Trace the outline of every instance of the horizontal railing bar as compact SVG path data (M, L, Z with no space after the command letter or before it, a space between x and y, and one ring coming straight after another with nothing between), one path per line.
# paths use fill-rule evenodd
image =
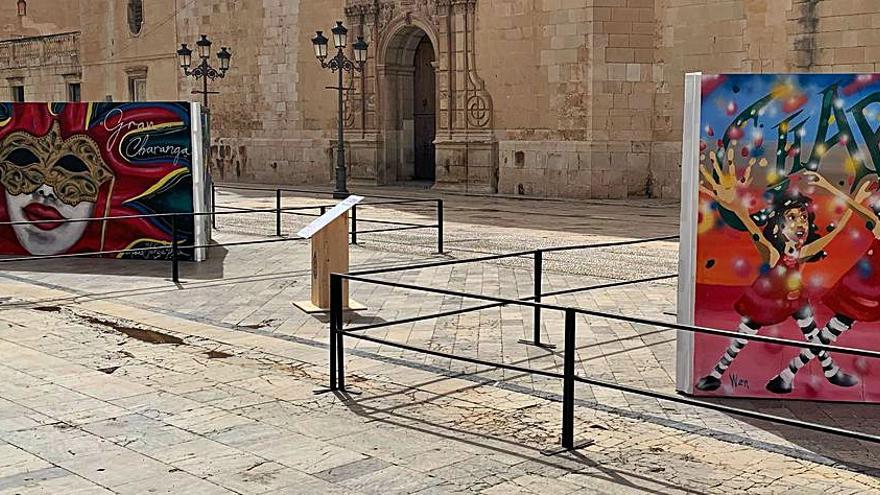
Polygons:
M26 262L31 261L53 259L80 258L93 257L116 254L127 253L146 252L172 249L170 244L166 246L157 246L145 248L137 248L114 250L99 251L83 253L69 253L53 255L35 255L23 257L9 258L0 258L0 263ZM178 249L189 249L185 247L178 247ZM169 261L167 260L154 260L157 261Z
M324 208L330 209L337 205L315 205L313 206L303 206L282 208L281 212L285 214L306 215L302 213L296 213L299 211L310 210ZM277 212L275 208L269 210L240 207L233 207L220 205L216 205L215 208L231 210L239 210L242 212L267 212L272 213Z
M754 411L657 392L586 377L580 377L576 373L573 377L575 381L599 387L612 389L627 393L708 409L789 426L797 427L874 443L880 443L880 437L861 432L762 413ZM461 356L389 341L362 334L354 333L350 330L337 330L337 332L352 338L406 350L498 369L505 369L518 372L558 379L564 379L564 374L549 371L493 362L471 357Z
M744 333L676 323L661 322L644 318L634 317L618 314L609 313L581 308L571 308L577 313L614 320L651 326L665 327L671 329L747 340L814 350L822 350L866 357L880 359L880 352L863 349L844 347L774 337L757 334L749 335Z
M643 239L636 239L625 241L616 241L603 243L553 247L549 248L540 248L544 253L564 251L586 249L600 247L610 247L630 245L665 241L678 239L680 235L670 235Z
M332 274L338 275L345 279L380 285L433 293L452 296L482 300L505 304L532 307L539 307L552 310L564 311L569 308L562 306L531 302L523 300L516 300L479 294L473 294L465 292L434 288L396 282L366 278L358 274Z
M779 338L756 334L752 335L738 332L664 322L590 310L580 308L546 304L463 292L444 289L440 289L367 278L351 274L336 274L343 278L368 283L412 290L473 299L491 301L511 305L534 307L560 311L571 309L578 313L614 320L685 331L722 336L733 338L815 350L823 350L880 359L880 352L874 351Z
M623 392L698 407L780 424L808 429L875 443L880 443L880 436L814 423L797 420L719 404L637 388L597 379L588 378L575 375L575 381L595 386L614 389Z
M260 240L244 241L239 241L220 244L209 244L186 246L181 246L181 249L215 248L220 247L229 247L259 244L267 244L283 242L296 242L309 241L309 238L289 237L283 238L276 238Z
M220 212L196 212L166 213L135 215L127 215L68 219L27 221L5 222L0 222L0 226L31 225L36 224L59 223L75 223L101 221L133 219L151 218L184 217L195 217L238 214L247 213L274 213L278 210L273 208L271 209L244 209ZM315 207L296 207L282 208L281 212L305 210L320 208L320 206ZM231 209L234 207L225 207Z
M349 331L363 331L402 324L414 323L420 321L437 318L442 318L481 310L507 306L507 303L491 303L486 304L442 312L405 318L397 320L348 328ZM677 277L679 275L668 275L666 276L656 277L627 281L623 281L596 285L548 293L542 293L542 297L546 297L576 291L583 292L625 285L629 285L654 281ZM535 295L531 295L518 300L525 301L531 301L535 299Z
M359 204L370 206L392 205L426 203L436 203L439 198L435 199L405 198L395 199L383 199L380 201L371 201L371 196L366 196L365 197L365 201ZM372 196L374 198L387 198L384 196Z
M69 253L54 255L36 255L24 257L10 258L0 258L0 263L25 262L39 260L54 259L77 258L84 258L115 254L169 250L173 249L170 244L166 246L157 246L145 248L137 248L79 253ZM228 247L256 244L264 244L282 242L295 242L309 240L305 238L295 238L282 238L264 239L248 241L241 241L219 244L183 245L178 247L179 250L205 248ZM171 261L169 260L150 260L153 261Z
M428 225L403 222L399 222L384 220L377 220L362 218L359 216L357 221L360 223L372 223L389 225L408 226L417 227L436 228L436 224Z
M272 187L266 188L251 186L228 185L222 184L214 184L215 188L272 192L279 190L283 192L289 192L304 193L318 195L332 195L336 193L330 191L324 191L283 187ZM376 198L392 200L400 200L404 202L436 202L438 198L431 199L425 198L415 198L404 196L381 195L373 194L357 194L369 198ZM393 203L385 203L388 204L395 204Z
M364 234L377 233L388 232L403 231L423 229L435 229L438 227L435 225L417 225L419 226L398 227L382 229L362 230L358 230L356 234Z
M563 374L542 370L537 370L520 366L497 363L469 357L455 355L439 351L436 351L385 340L362 334L352 333L348 330L337 330L337 332L353 338L389 346L420 353L467 362L488 367L504 369L543 376L551 378L563 379Z
M348 328L347 331L363 331L380 328L417 322L437 318L441 318L487 309L506 306L503 302L488 304L453 310L425 315L415 316L391 321L387 321L379 323L363 325Z
M369 270L354 272L350 272L349 275L356 275L360 276L381 274L420 269L433 268L468 263L482 262L508 258L532 256L536 251L549 252L564 250L601 248L631 245L667 240L672 237L669 236L655 238L641 239L590 244L571 246L562 246L555 248L542 248L518 252L484 256L472 258L456 260L448 260L411 265L405 265L384 269ZM679 236L671 236L676 239Z
M287 215L299 216L317 218L322 216L322 214L318 213L313 213L291 212L282 212L282 214Z
M665 275L633 280L611 282L595 285L569 289L565 289L542 293L542 297L549 297L573 293L591 290L609 288L664 280L678 278L678 274L668 274L670 275ZM534 295L529 297L533 299Z
M214 186L215 189L221 189L219 188L238 190L268 191L271 192L276 190L276 188L270 188L250 186L230 185L215 183Z
M381 270L368 270L351 272L347 275L358 276L364 276L371 275L392 273L417 269L424 269L475 262L490 261L514 257L531 255L535 251L521 251L523 252L490 255L472 258L456 260L441 261L410 265L403 265Z

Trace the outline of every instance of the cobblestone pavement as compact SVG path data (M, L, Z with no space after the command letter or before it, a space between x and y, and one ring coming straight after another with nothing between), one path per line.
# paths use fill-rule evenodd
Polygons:
M213 249L209 262L183 265L181 285L169 282L167 263L72 260L4 265L0 279L0 493L507 493L862 493L879 490L877 446L758 422L583 385L577 386L576 433L596 443L575 453L546 457L539 452L557 442L560 425L560 385L556 380L475 366L347 338L347 379L360 395L312 394L327 382L326 320L301 314L290 301L308 299L308 248L300 241ZM447 196L447 257L466 258L484 253L675 234L678 222L675 206L647 202L636 205L529 201ZM561 354L517 343L531 334L531 309L508 307L371 330L374 337L538 369L561 369ZM581 316L578 322L578 374L674 393L674 334L667 330ZM677 245L673 242L549 255L543 286L549 290L676 272ZM388 274L384 279L510 297L528 296L532 289L531 260L518 259ZM668 321L674 320L675 280L559 296L549 301ZM351 296L369 308L347 317L350 324L377 322L480 304L455 298L353 282ZM433 232L363 234L351 253L353 268L380 267L436 259ZM728 403L769 413L878 433L876 406L742 400ZM214 237L219 243L246 240L275 233L274 214L224 216ZM362 206L358 214L367 229L365 219L432 223L424 206L401 205L394 208ZM274 197L220 191L219 203L244 207L273 205ZM562 344L562 316L546 310L542 322L542 340ZM283 230L290 234L309 219L287 215ZM327 203L290 194L284 206Z

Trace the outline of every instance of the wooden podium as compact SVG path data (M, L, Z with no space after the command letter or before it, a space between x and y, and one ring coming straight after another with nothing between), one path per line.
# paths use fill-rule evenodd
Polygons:
M359 196L350 196L317 219L298 233L300 237L311 239L311 301L293 302L295 306L309 314L330 312L330 293L329 282L331 273L347 273L349 269L349 210L364 198ZM343 279L343 300L348 302L343 306L346 311L367 309L348 297L348 281Z

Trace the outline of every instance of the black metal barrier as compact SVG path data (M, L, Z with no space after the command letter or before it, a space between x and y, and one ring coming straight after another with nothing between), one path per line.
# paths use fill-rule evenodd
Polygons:
M413 204L425 203L434 205L437 222L433 224L423 224L361 218L358 215L358 205L353 206L351 210L351 229L350 233L351 244L358 244L358 235L422 229L437 230L437 254L444 254L444 204L442 199L418 198L370 194L365 196L365 200L359 206L379 206ZM296 212L283 208L283 193L287 192L323 196L333 196L333 192L283 187L268 188L249 186L218 184L211 184L212 212L216 212L217 208L224 209L229 207L217 206L216 199L216 189L223 189L275 193L275 235L279 237L283 236L282 219L282 214L316 217L321 215ZM363 223L394 226L394 227L365 230L359 230L359 222ZM320 208L322 215L335 205L320 205L312 208ZM212 225L217 229L215 221Z
M178 227L179 217L191 217L195 224L195 218L209 215L214 218L219 215L224 215L258 213L277 213L277 209L241 209L229 208L233 211L196 213L170 213L93 217L78 219L68 219L6 222L0 223L7 226L55 223L76 223L149 218L170 218L171 224L171 240L168 246L158 246L139 248L133 248L50 255L33 255L21 257L0 257L0 263L31 262L38 260L109 256L127 253L138 253L162 251L170 251L168 259L171 263L172 282L179 283L179 266L181 250L192 249L209 249L213 248L284 242L296 242L309 240L302 238L288 238L266 239L222 243L192 244L180 245ZM282 209L282 213L313 209L318 208L311 206L304 207L291 207Z
M405 350L488 367L508 370L562 380L562 405L561 448L553 452L577 449L575 441L574 415L575 383L583 383L645 397L707 409L769 422L837 435L858 440L880 443L880 436L826 425L777 416L677 395L668 394L577 375L575 368L575 356L578 315L583 315L680 331L728 337L811 350L815 353L821 350L878 359L880 352L758 335L748 335L739 332L672 323L593 310L544 303L540 299L552 296L675 278L678 275L667 275L545 292L541 291L543 253L640 244L677 238L677 235L648 239L561 247L459 260L426 263L342 274L336 272L330 276L331 312L329 323L330 390L345 390L344 338L348 337ZM564 313L563 373L496 362L423 348L378 338L365 334L367 330L450 316L497 307L522 306L534 308L535 316L534 337L530 344L545 346L540 340L541 310L558 311ZM367 276L411 270L526 256L531 255L535 260L535 294L520 300L389 281ZM464 298L488 303L461 309L344 328L342 280Z
M37 260L108 256L126 253L139 253L169 251L168 259L171 263L171 278L174 283L180 283L180 251L191 249L203 249L283 242L296 242L308 240L296 237L288 238L282 236L282 215L297 215L317 218L322 215L336 204L325 204L304 206L284 207L282 203L282 192L307 192L315 194L322 194L315 191L277 187L275 208L253 208L222 206L217 206L215 186L211 185L212 207L210 212L194 213L168 213L110 216L73 219L4 222L0 223L7 226L64 223L100 222L123 220L155 218L170 218L171 228L171 240L169 246L159 246L49 255L34 255L22 257L0 257L0 264L4 263L25 262ZM275 213L275 235L278 239L265 239L224 243L180 245L179 227L180 217L191 217L194 224L196 217L211 216L212 224L216 230L216 218L221 215L250 214L255 213ZM370 196L377 199L362 204L383 205L428 202L436 205L438 220L437 225L424 225L382 220L360 220L361 222L391 225L393 228L358 230L357 206L352 208L351 243L357 244L357 235L420 229L438 229L438 253L443 254L443 199L398 198L390 199L386 196ZM273 191L269 189L242 186L216 186L233 189ZM318 210L320 213L306 213L311 210Z

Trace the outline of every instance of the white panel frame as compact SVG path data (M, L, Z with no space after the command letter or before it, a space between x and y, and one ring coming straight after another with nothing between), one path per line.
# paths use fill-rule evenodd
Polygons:
M696 240L699 193L699 148L701 105L701 88L702 72L685 74L684 116L683 121L682 163L679 263L679 271L677 301L677 320L679 324L694 325L696 271ZM677 331L676 374L676 389L687 394L693 393L693 381L694 333L685 331Z
M208 197L209 179L204 158L202 115L201 104L193 101L190 105L192 155L191 159L193 190L193 211L197 214L194 218L194 244L203 246L208 244L210 240L210 217L205 214L209 212ZM203 261L207 259L207 248L195 248L194 257L195 261Z

